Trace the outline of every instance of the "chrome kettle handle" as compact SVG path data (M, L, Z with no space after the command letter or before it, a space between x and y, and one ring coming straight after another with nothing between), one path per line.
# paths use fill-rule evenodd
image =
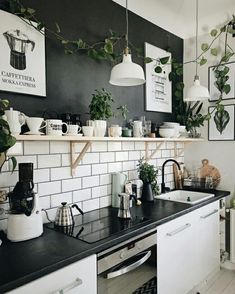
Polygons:
M31 51L33 51L35 47L35 42L30 40L28 40L27 43L31 44Z

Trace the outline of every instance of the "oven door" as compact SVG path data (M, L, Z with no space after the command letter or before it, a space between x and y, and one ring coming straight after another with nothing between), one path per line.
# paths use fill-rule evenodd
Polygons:
M151 235L146 238L128 243L123 247L99 259L98 260L98 294L132 294L144 293L148 290L153 289L157 289L156 284L156 233L155 235Z

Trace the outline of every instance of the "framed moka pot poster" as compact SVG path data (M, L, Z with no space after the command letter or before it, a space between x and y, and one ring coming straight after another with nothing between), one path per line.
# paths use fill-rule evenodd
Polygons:
M45 60L45 38L44 34L36 30L35 28L28 24L26 20L23 20L13 14L0 10L0 90L3 91L14 92L40 96L46 96L46 83Z

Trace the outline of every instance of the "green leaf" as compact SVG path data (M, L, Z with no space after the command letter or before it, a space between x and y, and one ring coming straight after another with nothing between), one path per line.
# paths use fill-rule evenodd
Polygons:
M30 14L34 14L36 12L35 9L31 8L27 8L27 12Z
M213 56L217 56L218 55L218 51L217 48L212 48L210 51L210 52Z
M184 68L180 67L176 69L176 73L178 76L182 76L183 74L183 69Z
M56 27L56 32L59 33L61 33L61 30L59 25L56 21L55 25Z
M0 104L4 105L2 106L6 108L9 106L9 101L5 99L0 99Z
M109 54L112 54L113 52L113 45L111 41L109 40L105 43L104 48L105 52Z
M160 63L163 65L167 64L168 60L169 62L170 57L169 56L167 57L160 58Z
M215 113L214 117L214 121L216 125L217 130L222 134L222 133L226 127L230 120L230 117L229 113L225 110L217 110Z
M69 43L69 41L67 40L63 40L60 42L64 45Z
M228 94L230 92L231 88L232 87L228 84L225 84L223 88L223 92L224 90L225 94Z
M21 13L25 13L26 12L26 8L23 7L20 9Z
M203 57L202 57L200 61L200 66L201 66L207 63L207 59Z
M220 30L221 32L225 32L226 30L226 26L224 26L220 28Z
M17 161L15 157L10 157L9 159L11 160L12 164L12 174L15 169L17 165Z
M145 63L150 63L154 60L153 59L149 57L145 57L144 60Z
M214 37L217 35L218 31L216 29L212 29L210 33L211 36Z
M232 34L235 34L235 29L232 28L234 27L228 27L228 31L227 29L228 33Z
M160 66L156 66L154 70L155 70L156 73L162 73L162 68Z
M208 50L209 46L207 43L202 43L201 48L202 51L204 51Z

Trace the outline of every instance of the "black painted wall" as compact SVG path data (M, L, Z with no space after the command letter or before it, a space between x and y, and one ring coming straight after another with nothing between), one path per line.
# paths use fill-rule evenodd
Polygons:
M43 98L13 93L0 92L0 97L9 99L12 106L30 116L41 116L44 110L51 111L53 110L59 113L68 112L77 113L81 113L83 122L90 117L87 114L91 96L95 89L105 88L113 94L117 105L127 104L128 108L130 112L128 118L138 117L145 115L147 119L157 122L173 120L173 115L154 112L144 112L145 86L127 87L119 87L110 85L108 82L112 65L106 61L98 62L92 60L84 55L65 55L62 47L58 41L46 38L47 90L47 97ZM39 18L43 20L48 27L54 28L54 23L59 22L63 35L70 39L78 38L80 37L89 42L101 40L108 34L110 28L119 34L125 34L125 9L117 4L110 0L48 0L21 0L25 5L36 9L38 13ZM144 41L164 49L170 47L173 57L182 62L183 54L183 40L176 36L156 26L133 13L129 12L129 35L130 41L140 48L144 48ZM134 55L132 60L144 66L143 61ZM0 9L6 9L6 4L5 0L0 0Z

